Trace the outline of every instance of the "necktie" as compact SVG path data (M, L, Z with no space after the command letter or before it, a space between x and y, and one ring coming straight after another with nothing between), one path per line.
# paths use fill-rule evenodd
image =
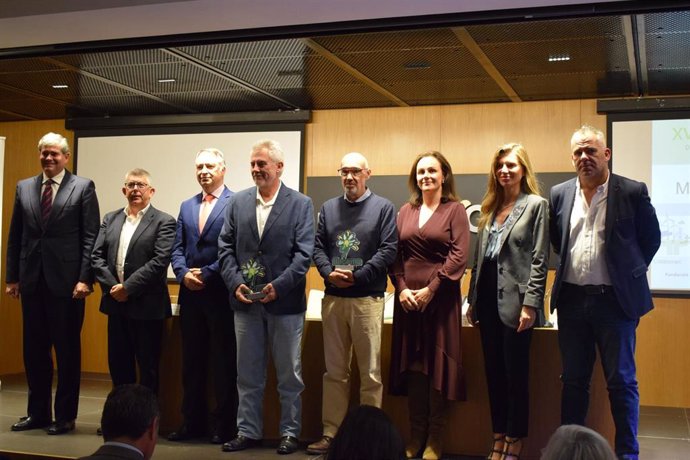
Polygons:
M201 207L199 218L199 233L202 233L203 230L211 210L211 203L215 196L208 194L204 197Z
M47 222L52 208L53 194L52 184L55 182L51 179L48 179L45 183L44 189L41 197L41 201L40 205L41 209L41 214L43 222Z

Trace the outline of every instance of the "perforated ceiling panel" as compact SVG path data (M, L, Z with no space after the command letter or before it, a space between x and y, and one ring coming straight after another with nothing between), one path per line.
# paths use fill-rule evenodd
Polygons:
M690 94L690 14L689 10L626 16L597 16L405 30L227 43L211 43L185 47L83 53L40 58L0 59L0 119L61 118L70 115L108 116L288 110L293 109L324 109L535 100L673 95Z

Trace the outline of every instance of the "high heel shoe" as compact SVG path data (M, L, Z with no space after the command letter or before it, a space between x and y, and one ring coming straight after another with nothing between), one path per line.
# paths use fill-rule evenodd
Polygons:
M523 445L522 442L522 438L511 438L506 436L504 439L504 449L502 457L501 456L502 460L519 460Z
M488 455L487 460L494 460L494 454L499 454L499 459L503 454L504 450L505 436L504 434L494 434L493 440L492 449Z

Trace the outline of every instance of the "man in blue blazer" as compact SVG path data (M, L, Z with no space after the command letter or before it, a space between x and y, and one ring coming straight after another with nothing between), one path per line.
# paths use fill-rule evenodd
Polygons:
M84 298L92 292L93 274L90 263L91 253L98 230L99 210L94 183L90 180L73 175L65 169L70 156L68 141L60 134L48 133L37 143L43 172L37 176L22 180L17 184L15 200L7 246L6 293L15 298L21 295L23 320L23 344L24 362L29 391L27 416L11 426L12 431L21 431L44 427L52 421L51 394L53 366L50 348L54 347L57 360L58 381L54 407L55 421L48 430L48 434L62 434L72 430L77 415L80 385L81 355L80 335L84 314Z
M113 386L137 382L137 363L139 368L139 382L157 393L159 380L159 365L164 319L171 316L170 299L167 284L167 273L175 232L175 218L153 207L150 202L155 190L151 183L150 174L142 169L133 169L127 173L122 191L128 202L128 206L105 214L94 248L92 260L95 275L103 291L99 310L108 316L108 362Z
M552 188L550 198L550 232L552 245L560 257L551 298L551 310L558 309L559 339L563 369L561 379L563 383L561 414L561 424L584 424L589 402L589 388L595 357L595 344L599 350L609 393L609 398L616 431L615 450L620 459L638 459L637 431L639 415L639 399L635 362L636 328L642 316L654 307L646 275L647 269L660 245L659 224L645 184L609 172L608 164L612 152L606 147L604 133L590 126L582 126L571 138L572 161L577 171L577 177Z
M238 436L223 445L224 451L237 451L258 445L263 435L263 403L268 346L275 364L281 407L279 455L296 452L301 426L301 393L304 387L301 374L301 341L304 323L306 274L309 268L314 245L314 219L311 199L284 185L280 179L284 164L282 149L276 141L267 140L254 144L251 155L251 173L256 186L237 193L231 199L226 213L224 226L219 238L219 254L222 276L229 290L231 306L235 312L239 403L237 420Z
M227 441L235 434L237 403L236 378L236 348L234 332L233 312L229 304L229 294L221 276L218 258L218 237L222 228L226 208L232 193L224 184L226 168L223 154L219 149L209 148L197 153L195 162L197 179L203 191L183 202L178 217L176 235L172 253L172 266L180 286L179 297L183 363L182 375L184 395L182 403L183 425L168 436L168 440L179 441L204 435L207 418L206 378L210 359L215 391L215 408L212 413L211 443L218 444Z

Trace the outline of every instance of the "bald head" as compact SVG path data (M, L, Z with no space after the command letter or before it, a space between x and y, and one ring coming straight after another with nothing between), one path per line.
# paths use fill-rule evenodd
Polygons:
M356 152L352 152L345 155L341 161L341 166L339 170L341 177L343 188L347 199L351 201L355 201L361 197L366 191L366 183L371 173L368 167L368 160L360 153Z

